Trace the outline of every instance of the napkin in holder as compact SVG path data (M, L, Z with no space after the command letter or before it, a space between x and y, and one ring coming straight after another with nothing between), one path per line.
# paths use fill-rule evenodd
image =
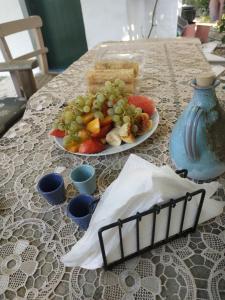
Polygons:
M156 204L161 204L168 201L172 198L175 199L183 196L188 192L190 193L200 189L205 189L206 194L199 222L200 223L214 217L222 212L224 203L209 198L215 193L218 188L219 184L215 182L200 185L183 178L176 174L170 167L166 166L158 167L133 154L131 154L124 167L116 180L107 188L100 201L94 213L87 231L83 237L74 245L70 252L62 257L62 262L67 266L79 266L88 269L95 269L101 267L103 263L98 236L98 230L102 227L121 219L134 215L138 212L142 212L147 210ZM108 264L121 258L120 246L118 228L113 228L103 232L103 238L107 260ZM125 256L135 252L136 246L136 221L132 221L124 224L122 228L124 251ZM151 238L151 227L153 223L152 214L142 218L139 224L140 238L140 249L149 245ZM168 214L168 210L164 209L157 217L155 236L155 242L165 239ZM195 220L196 213L198 206L199 196L195 196L187 205L186 214L184 221L183 229L192 227ZM179 232L182 213L183 203L178 203L176 207L174 208L170 226L170 236Z

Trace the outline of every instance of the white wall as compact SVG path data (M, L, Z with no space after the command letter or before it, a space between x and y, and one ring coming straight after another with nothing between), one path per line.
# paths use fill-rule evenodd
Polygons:
M151 24L151 16L155 0L81 0L83 15L88 46L90 48L103 41L116 40L126 40L147 37ZM181 3L182 0L158 0L155 22L157 26L154 26L151 37L176 37L178 2ZM0 0L0 23L23 18L23 14L18 0ZM16 57L32 50L33 48L28 32L23 32L7 38L11 47L13 55ZM2 54L0 50L0 61L3 61Z
M6 37L8 44L9 42L10 50L13 55L13 57L19 56L25 53L32 51L33 48L28 32L23 32L10 36ZM21 8L19 4L19 0L0 0L0 24L6 22L23 18L23 16ZM0 61L4 61L1 51L0 52Z
M151 33L151 37L175 37L177 32L177 24L178 4L178 0L138 0L140 1L132 0L127 0L127 14L128 18L129 34L131 39L144 38L148 37L153 23L153 27ZM155 16L153 21L153 11L156 3Z
M182 0L178 0L178 15L181 16L182 8Z
M151 26L152 14L153 8L156 0L86 0L81 0L84 21L88 47L91 48L102 41L113 40L125 40L143 38L147 37ZM155 25L152 31L151 37L176 37L177 27L178 1L180 4L181 0L158 0L155 21Z
M88 48L91 48L101 41L115 40L119 40L125 38L123 37L128 37L127 23L126 4L126 0L81 0L82 11L83 15Z

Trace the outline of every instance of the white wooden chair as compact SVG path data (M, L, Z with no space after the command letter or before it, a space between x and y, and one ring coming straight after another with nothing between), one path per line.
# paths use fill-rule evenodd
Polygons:
M46 54L48 50L44 45L42 34L41 32L42 22L41 18L38 16L32 16L27 18L19 20L4 23L0 25L0 49L6 62L0 63L0 72L9 71L15 87L16 92L19 97L24 97L28 99L39 88L43 85L50 81L55 74L49 74L47 58ZM5 38L6 36L26 30L32 30L33 36L34 36L37 49L27 54L23 55L19 57L13 58L8 45ZM35 67L39 66L42 74L35 79L33 74L32 69L37 68Z

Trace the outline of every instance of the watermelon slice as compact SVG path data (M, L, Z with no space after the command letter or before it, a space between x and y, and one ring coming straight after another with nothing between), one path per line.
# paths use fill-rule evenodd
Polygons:
M131 104L136 105L134 106L139 107L146 113L151 117L155 112L156 111L155 104L153 100L145 96L135 95L133 95L128 97L128 103Z

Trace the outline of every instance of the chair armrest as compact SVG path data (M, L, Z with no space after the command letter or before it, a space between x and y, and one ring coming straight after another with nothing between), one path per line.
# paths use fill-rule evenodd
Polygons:
M0 63L0 72L10 71L14 71L27 70L35 68L38 66L38 62L37 59L32 59L34 60L13 60L9 62Z

